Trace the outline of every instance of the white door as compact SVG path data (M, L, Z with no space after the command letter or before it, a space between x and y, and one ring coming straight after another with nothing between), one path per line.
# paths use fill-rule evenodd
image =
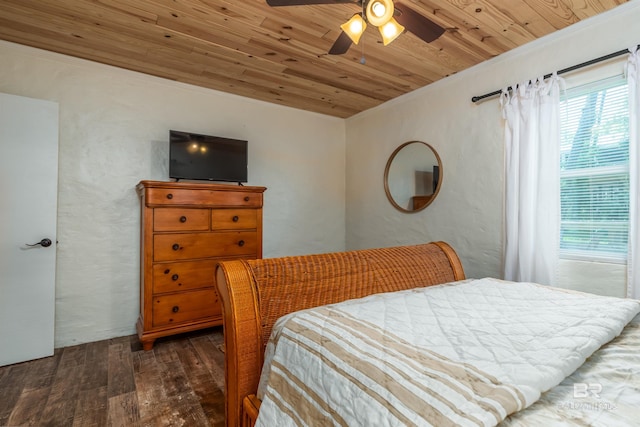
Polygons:
M0 93L0 366L52 355L54 347L54 325L57 191L58 169L58 103Z

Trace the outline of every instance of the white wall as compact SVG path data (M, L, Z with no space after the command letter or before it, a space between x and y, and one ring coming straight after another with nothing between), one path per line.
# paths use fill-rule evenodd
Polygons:
M58 347L134 333L138 307L139 209L134 187L142 179L167 180L168 129L179 129L249 140L249 185L266 185L264 221L264 257L446 240L459 252L469 277L500 276L502 251L503 159L502 124L497 100L472 105L470 97L640 43L640 2L632 1L613 10L344 121L338 119L225 94L0 41L0 92L56 101L60 104L58 259L56 285L56 343ZM438 197L427 209L415 214L401 214L385 198L382 175L388 157L398 145L410 140L422 140L432 145L442 157L444 177ZM591 263L562 263L559 275L565 286L621 296L624 276L622 266L596 265L598 274L590 274ZM604 282L616 277L614 286Z
M352 249L445 240L452 244L459 254L469 277L501 276L503 228L503 126L497 98L473 105L470 98L528 79L605 55L640 43L640 1L632 1L594 18L582 22L375 108L347 119L347 248ZM432 145L442 157L444 176L440 193L428 208L415 214L404 214L394 209L386 199L382 182L383 171L388 157L398 145L410 140L421 140ZM561 262L558 285L620 296L624 295L624 266L612 264L578 263Z
M0 42L0 92L54 101L60 104L58 241L56 292L56 347L64 346L134 333L139 301L139 205L134 186L142 179L168 180L168 131L174 129L249 140L249 185L266 186L264 212L264 257L345 250L345 124L343 120L195 87L5 42Z

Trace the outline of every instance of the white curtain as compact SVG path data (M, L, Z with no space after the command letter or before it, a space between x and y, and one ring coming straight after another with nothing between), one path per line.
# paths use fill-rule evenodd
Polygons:
M564 81L555 74L546 81L542 79L518 85L511 93L504 89L500 99L505 123L505 228L504 279L514 281L525 281L553 285L555 280L559 248L560 194L559 174L560 148L560 89Z
M640 217L640 203L638 195L640 188L640 102L640 52L635 46L630 51L627 67L627 74L629 90L629 108L630 112L629 129L630 140L629 145L629 175L630 183L629 192L630 196L629 217L629 239L627 269L627 297L640 299L640 226L638 222Z

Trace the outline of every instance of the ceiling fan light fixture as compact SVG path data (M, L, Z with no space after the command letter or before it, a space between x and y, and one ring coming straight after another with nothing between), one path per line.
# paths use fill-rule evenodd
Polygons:
M381 2L374 2L371 10L374 15L378 17L380 17L384 16L386 9L385 5Z
M366 5L366 18L368 22L375 26L379 27L393 19L394 9L394 5L392 0L370 0Z
M359 13L355 13L348 21L341 25L341 29L346 33L353 42L353 43L357 45L367 25L365 21Z
M398 37L405 29L405 27L401 25L392 17L391 19L381 26L378 27L383 40L383 44L386 46Z

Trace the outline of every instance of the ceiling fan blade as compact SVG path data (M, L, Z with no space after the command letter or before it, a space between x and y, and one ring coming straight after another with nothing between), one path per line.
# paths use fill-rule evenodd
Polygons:
M274 7L283 6L307 5L324 4L330 4L353 3L357 3L357 0L266 0L266 3L270 6Z
M351 45L353 40L349 37L343 30L340 35L336 40L331 48L328 53L332 55L338 55L346 53Z
M398 12L394 17L398 22L406 28L406 30L412 33L424 41L429 43L435 40L445 32L446 30L409 7L397 2L395 4L395 10Z

